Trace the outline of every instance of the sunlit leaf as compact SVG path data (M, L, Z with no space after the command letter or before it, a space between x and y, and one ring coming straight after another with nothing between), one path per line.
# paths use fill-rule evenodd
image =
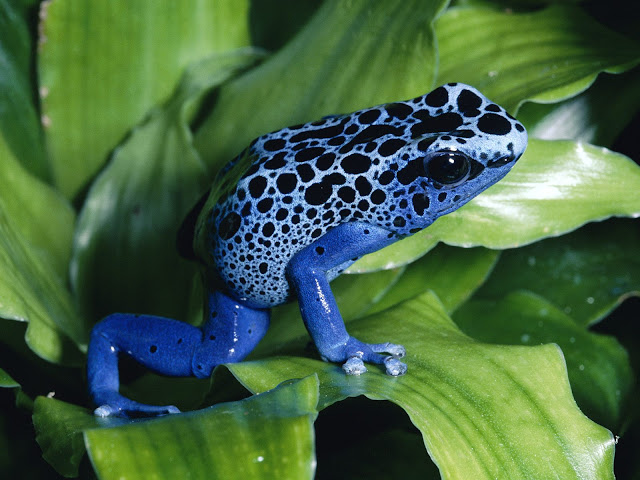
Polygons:
M527 103L518 111L518 118L527 128L532 137L549 140L570 139L606 146L610 146L636 113L640 110L640 91L637 87L640 80L640 70L636 69L628 73L617 75L602 75L588 90L577 96L556 104L547 104Z
M421 432L432 459L439 466L442 478L564 478L613 478L613 455L614 441L610 432L587 419L575 405L567 379L567 371L560 352L556 346L521 347L480 344L461 333L448 317L434 295L427 294L392 309L350 323L350 333L364 341L389 341L403 343L407 349L408 374L397 378L387 377L379 367L371 366L368 373L358 377L346 376L340 366L321 362L316 356L276 357L227 366L246 387L255 392L265 391L287 378L299 378L316 372L320 380L320 409L350 396L365 395L372 399L392 401L404 409ZM544 451L544 461L535 453Z
M544 299L526 291L517 291L509 294L499 301L481 300L472 300L461 307L454 315L455 322L466 333L476 339L484 342L517 345L535 345L554 342L561 347L566 361L570 383L579 406L591 418L612 428L620 429L622 419L623 408L633 385L633 377L627 353L614 338L590 333Z
M196 147L214 171L233 158L257 136L285 126L315 120L325 115L347 112L380 103L419 96L433 88L436 62L435 44L431 25L435 17L448 2L444 0L431 1L411 0L400 2L381 2L328 0L322 6L295 38L263 64L221 89L215 109L196 133ZM383 40L393 38L392 42Z
M149 0L133 2L125 0L95 0L90 2L44 2L41 14L38 63L43 113L55 184L69 197L74 196L105 162L109 153L134 125L140 122L150 109L164 100L170 95L184 68L191 63L211 54L248 45L248 3L244 0L227 0L212 2L183 1L166 3Z
M515 14L507 9L501 10L477 7L449 9L438 21L436 27L440 58L437 83L460 82L472 84L493 100L513 113L526 100L546 103L555 102L574 96L588 87L600 72L621 72L640 62L640 45L600 25L575 6L559 5L528 13Z
M318 388L317 377L311 376L302 380L289 382L272 391L237 402L223 404L190 413L135 423L121 427L89 430L85 434L87 449L98 476L103 480L126 478L136 479L159 478L173 479L180 478L228 478L261 479L287 478L298 479L313 478L315 466L313 422L317 414Z
M505 178L460 209L437 220L433 225L418 233L375 253L366 256L352 267L362 272L401 265L418 257L421 253L430 250L437 241L465 247L480 246L503 249L516 247L571 231L588 222L606 219L612 216L640 216L640 167L627 157L599 147L567 141L552 141L530 140L527 151Z

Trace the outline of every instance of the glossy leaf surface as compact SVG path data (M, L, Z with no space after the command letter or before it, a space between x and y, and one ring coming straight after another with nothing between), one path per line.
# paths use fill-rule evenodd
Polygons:
M550 239L521 248L504 252L488 282L476 293L479 299L498 300L508 292L522 289L530 290L544 297L583 326L592 324L603 318L627 297L640 295L640 265L637 254L640 237L637 221L618 219L596 224L588 225L566 236Z
M518 117L523 123L532 137L548 140L571 139L609 147L640 109L640 89L636 88L640 80L640 69L636 68L628 73L615 75L601 75L589 89L577 96L561 102L552 104L527 103L519 110Z
M351 334L362 340L371 342L390 341L402 343L407 349L408 374L390 379L379 367L371 366L366 374L358 377L345 376L340 366L322 362L315 357L276 357L227 366L234 375L253 392L266 391L286 378L298 378L317 372L320 381L319 408L324 408L347 397L361 395L378 400L387 399L401 406L422 433L425 443L443 478L613 478L612 466L614 441L610 433L584 417L574 402L566 376L566 369L559 350L555 346L523 347L501 346L478 343L461 333L446 315L441 305L434 296L427 294L385 312L350 323ZM541 462L536 452L545 451L545 462Z
M627 353L615 339L601 335L590 333L543 298L526 291L514 291L498 301L470 300L454 314L454 319L463 331L474 338L484 342L514 345L536 345L553 342L558 344L562 350L566 361L570 383L579 406L591 419L619 430L622 420L623 407L634 383Z
M640 216L640 167L627 157L600 147L566 141L530 140L527 151L505 178L458 210L438 219L432 226L385 249L364 257L353 268L362 271L396 267L414 259L432 248L439 241L452 245L469 247L478 245L500 249L518 247L544 238L563 234L591 221L603 220L612 216Z
M50 456L60 473L74 474L85 447L100 479L185 478L238 478L259 479L282 478L311 479L315 468L313 422L315 418L318 395L318 380L313 376L301 380L289 382L270 392L241 401L223 404L190 413L143 421L125 421L117 419L100 420L85 410L53 399L38 398L34 421L39 432L38 440L46 456ZM66 452L60 456L61 448Z

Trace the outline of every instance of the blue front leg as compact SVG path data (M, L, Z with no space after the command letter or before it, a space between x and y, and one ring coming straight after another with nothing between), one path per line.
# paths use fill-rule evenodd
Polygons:
M358 222L341 224L296 254L287 266L287 274L297 294L304 323L323 359L334 362L344 362L343 368L347 374L357 375L366 372L365 362L385 365L388 374L396 376L406 373L406 365L397 359L406 353L402 346L389 343L373 344L366 344L350 336L347 332L327 279L327 271L347 265L360 256L380 249L396 241L397 237L385 229Z
M176 320L148 315L114 314L107 317L97 324L92 331L89 347L87 371L90 394L98 407L95 412L99 416L119 415L124 416L159 415L179 412L175 406L154 406L142 404L126 398L119 393L118 356L124 353L151 370L167 376L195 376L201 378L208 377L216 365L240 361L251 352L266 332L269 324L269 311L247 307L219 292L213 292L208 295L205 306L206 318L202 327L198 328Z

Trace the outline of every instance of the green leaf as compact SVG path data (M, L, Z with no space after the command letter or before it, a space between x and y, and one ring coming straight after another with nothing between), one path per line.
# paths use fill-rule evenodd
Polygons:
M601 220L614 216L640 216L640 167L627 157L600 147L566 141L530 140L527 151L505 178L458 210L438 219L433 225L416 234L375 253L366 256L352 267L360 271L370 271L387 267L391 263L387 260L392 257L394 267L413 260L432 248L438 241L463 247L480 246L500 249L516 247L573 230L588 222Z
M472 292L482 284L493 268L499 256L499 252L481 248L463 249L441 245L420 259L408 265L402 275L378 302L367 313L378 312L430 290L434 292L442 302L447 312L453 311L470 296Z
M39 116L36 109L34 92L32 91L34 71L31 63L33 42L28 30L26 8L11 1L0 0L0 135L4 136L6 143L17 159L33 174L44 180L48 180L50 175L48 168Z
M625 299L632 295L640 295L640 264L637 253L640 237L636 221L619 219L598 224L588 225L564 237L548 239L522 248L504 252L492 275L476 294L479 299L496 300L511 291L525 289L534 292L550 301L581 325L590 325L603 318Z
M95 319L114 311L134 311L185 319L191 285L197 265L179 257L176 248L176 234L184 217L208 186L207 169L194 149L186 115L191 106L210 88L223 82L238 71L256 61L258 53L248 49L232 53L216 55L188 68L174 96L163 108L154 110L147 120L133 132L126 142L115 151L113 159L93 184L79 219L74 242L74 254L71 267L73 286L87 320Z
M36 431L36 440L41 448L44 459L52 465L58 473L67 477L74 477L78 475L78 466L86 451L82 433L85 429L98 428L101 424L100 420L84 408L49 397L37 397L34 403L33 423ZM125 421L118 419L109 419L108 423L113 425L121 424Z
M640 69L636 69L628 73L616 75L601 75L595 83L588 90L577 96L556 104L547 104L525 103L519 111L518 118L526 126L530 137L548 140L567 139L607 146L611 145L640 109L640 89L636 88L640 80Z
M312 376L300 380L288 382L269 392L240 401L219 405L190 413L135 423L121 427L89 430L85 434L87 449L98 476L102 479L137 478L223 478L264 479L285 478L298 479L313 478L315 467L313 422L317 414L318 382L316 377Z
M16 388L20 386L4 369L0 368L0 388Z
M352 334L364 341L390 341L402 343L407 347L408 374L397 378L386 376L379 367L371 367L369 372L359 377L345 376L340 366L305 357L277 357L226 366L244 385L254 392L265 391L287 378L297 378L316 373L320 380L320 409L347 397L361 395L374 399L390 400L404 409L421 432L430 455L439 467L443 478L471 478L475 479L518 478L538 479L543 478L613 478L613 460L614 440L611 433L586 418L575 405L567 379L567 371L557 346L520 347L481 344L462 334L446 315L434 295L426 294L395 308L351 323ZM544 452L543 463L536 452Z
M55 191L30 175L15 159L0 135L0 177L3 183L0 193L0 318L28 323L25 339L30 348L41 357L53 362L77 364L80 358L77 346L84 346L87 334L76 312L70 295L66 288L66 270L69 261L74 214L67 202Z
M214 2L181 1L173 2L110 0L97 0L89 2L46 2L43 7L38 61L43 109L48 146L51 156L54 182L66 196L73 197L100 168L113 148L135 124L139 123L151 108L167 98L187 65L208 55L248 45L247 16L248 2L244 0L226 0Z
M526 291L515 291L498 301L484 300L470 300L454 314L455 323L466 333L476 339L484 342L517 345L535 345L554 342L562 348L567 365L569 379L578 405L589 417L600 423L619 430L623 419L623 407L633 386L634 378L626 351L614 338L588 332L569 317L543 298Z
M398 2L381 2L328 0L322 6L295 38L263 64L222 88L214 110L196 133L196 147L214 172L233 158L257 136L285 126L315 120L325 115L347 112L380 103L419 96L433 88L436 65L436 56L432 22L448 2L444 0L428 2L413 0ZM383 40L393 38L392 42Z
M515 14L508 10L497 11L493 9L473 7L449 9L438 21L436 27L440 59L437 83L460 82L472 84L493 100L514 113L525 100L547 103L556 102L573 96L589 87L601 71L616 73L629 69L640 61L640 46L627 38L605 28L586 15L580 8L568 5L558 5L530 13Z

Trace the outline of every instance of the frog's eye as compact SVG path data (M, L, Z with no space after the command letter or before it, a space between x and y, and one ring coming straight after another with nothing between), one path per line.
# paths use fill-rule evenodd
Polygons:
M433 180L444 185L455 186L465 181L469 176L471 169L471 163L468 157L462 153L455 151L440 151L428 156L424 160L424 166L428 176Z

